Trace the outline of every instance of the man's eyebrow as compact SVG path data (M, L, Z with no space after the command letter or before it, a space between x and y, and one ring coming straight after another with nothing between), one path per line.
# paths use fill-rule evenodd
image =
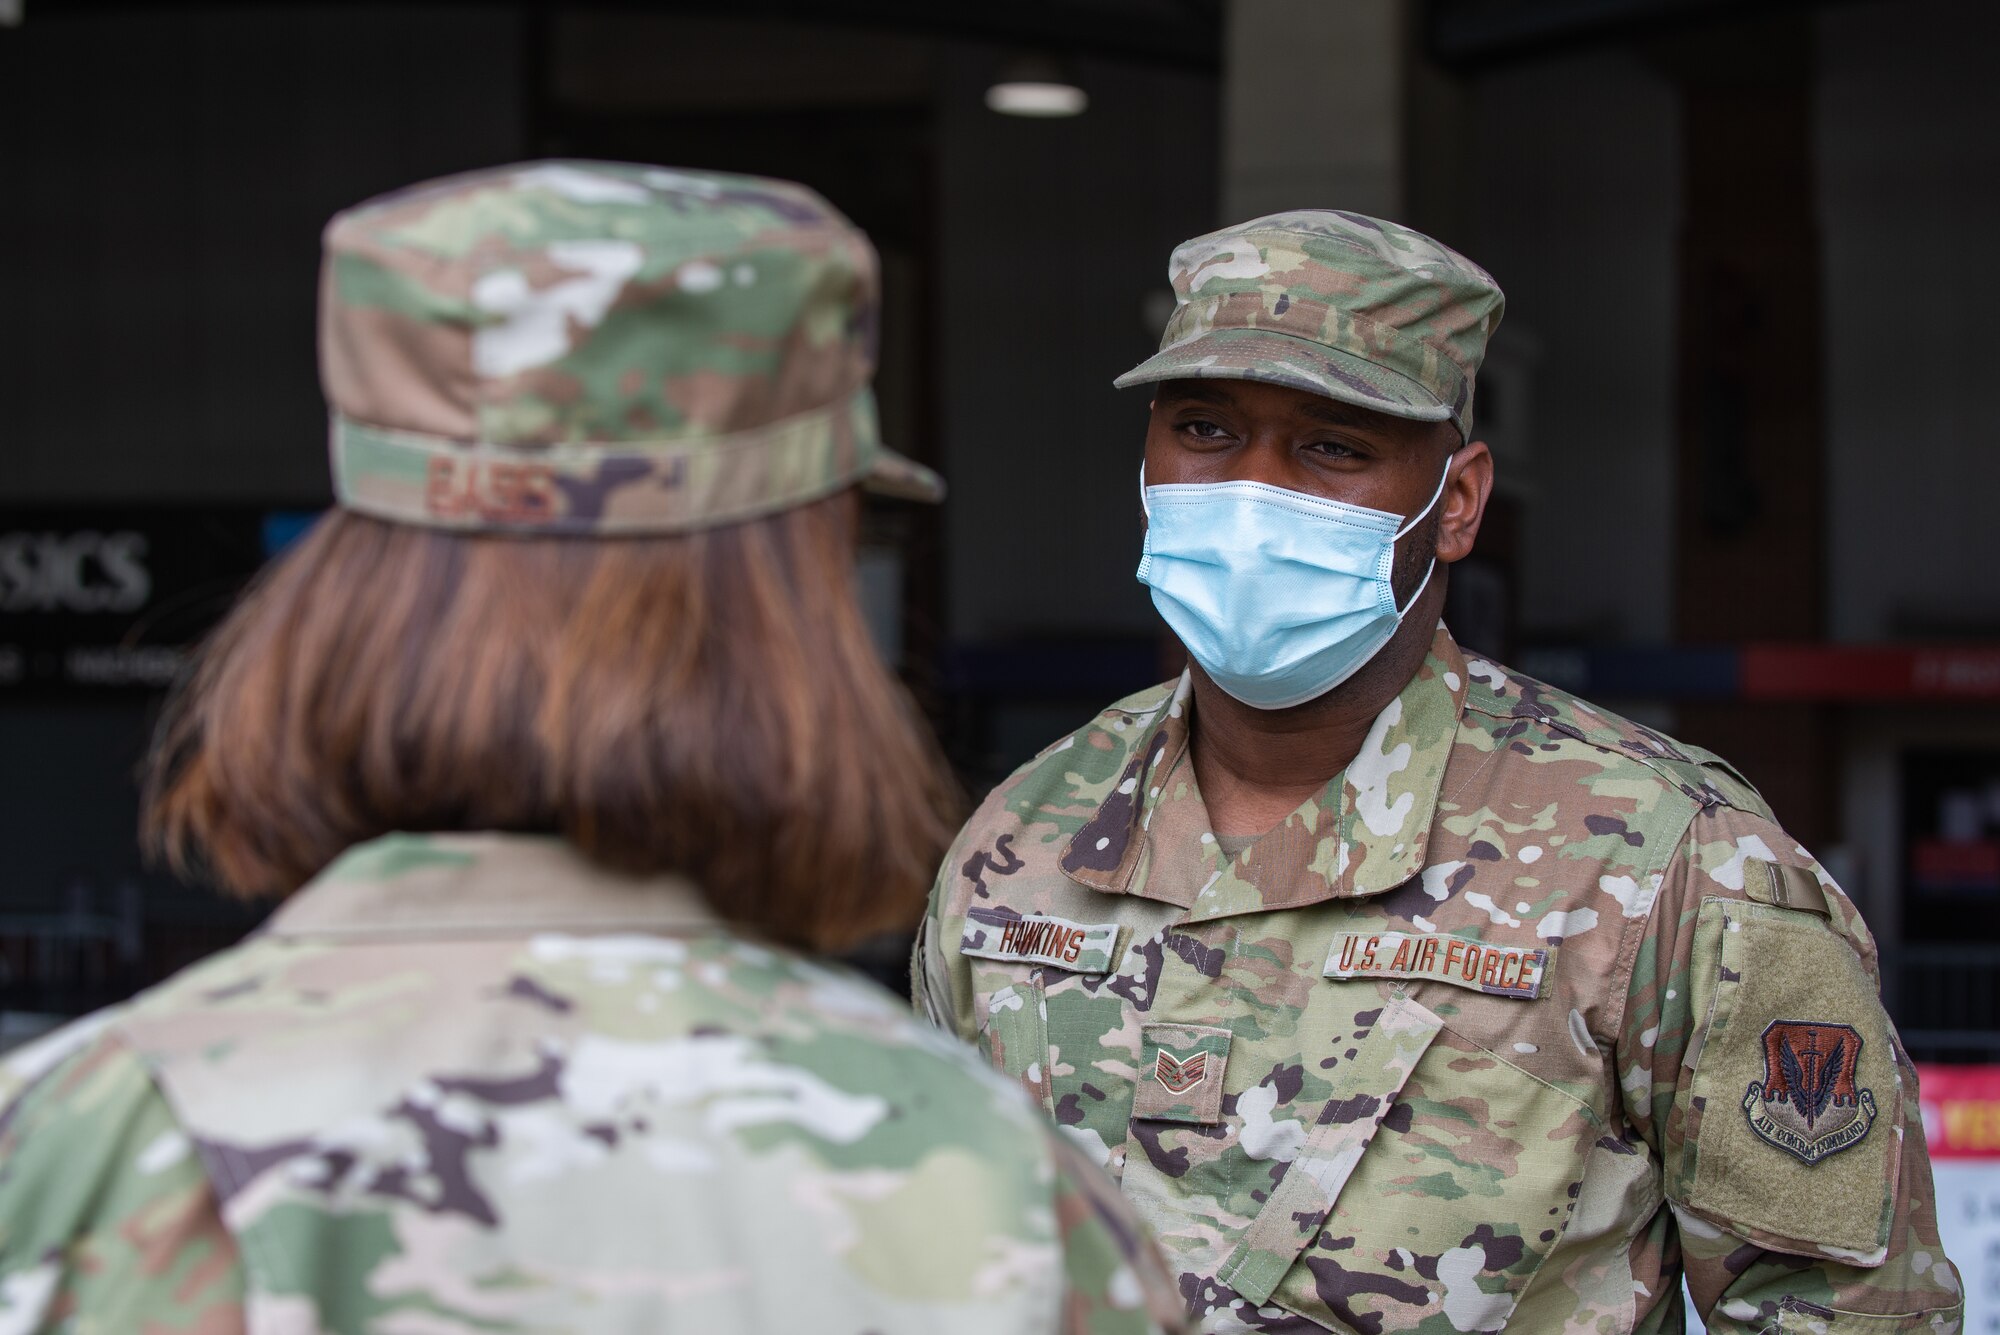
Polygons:
M1327 425L1357 428L1381 425L1382 414L1328 398L1314 400L1301 406L1299 410L1301 414Z
M1298 414L1322 425L1363 430L1395 430L1402 421L1382 413L1320 395L1309 395L1297 408ZM1163 403L1187 401L1227 406L1233 401L1226 382L1220 383L1192 377L1163 383L1157 397Z
M1191 378L1168 382L1162 385L1157 397L1163 401L1191 400L1215 404L1227 404L1231 398L1226 390L1198 379Z

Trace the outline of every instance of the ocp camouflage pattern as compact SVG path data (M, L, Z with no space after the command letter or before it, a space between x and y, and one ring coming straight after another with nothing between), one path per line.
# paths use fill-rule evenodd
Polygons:
M555 840L495 835L386 838L356 849L282 907L269 930L138 999L10 1056L0 1114L0 1331L418 1334L561 1331L1144 1332L1177 1328L1182 1316L1170 1279L1113 1185L1038 1121L1013 1088L869 983L731 933L682 882L629 880L596 870Z
M771 513L864 480L894 493L936 499L942 488L934 473L882 449L871 388L879 308L878 261L866 238L816 193L792 183L755 177L598 162L552 161L489 169L409 188L340 213L326 229L320 320L321 377L332 411L332 473L343 506L383 518L441 528L588 534L683 531Z
M1955 1331L1962 1318L1958 1276L1940 1248L1913 1071L1881 1006L1874 945L1855 908L1738 774L1716 758L1462 651L1440 627L1423 668L1378 718L1346 773L1231 860L1214 840L1188 758L1192 703L1187 679L1124 700L1017 772L980 807L941 869L915 963L919 1007L975 1044L1120 1184L1160 1236L1190 1309L1206 1331L1679 1331L1683 1276L1712 1331ZM1853 1075L1879 1112L1865 1136L1809 1165L1758 1134L1742 1105L1765 1071L1765 1029L1776 1019L1851 1026L1862 1041ZM1025 914L1117 931L1116 964L1100 972L963 953L964 938ZM1187 1086L1181 1059L1202 1036L1214 1087ZM1408 978L1353 969L1368 949Z
M1118 387L1182 378L1216 377L1259 380L1286 385L1399 417L1454 422L1463 438L1471 438L1475 377L1504 311L1504 296L1490 274L1449 247L1400 224L1349 212L1304 209L1262 217L1186 241L1174 250L1168 270L1176 301L1157 354L1117 379Z

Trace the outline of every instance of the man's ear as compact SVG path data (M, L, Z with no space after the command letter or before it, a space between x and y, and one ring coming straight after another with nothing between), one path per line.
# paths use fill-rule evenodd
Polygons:
M1472 552L1492 489L1494 473L1491 451L1483 440L1472 440L1453 453L1448 464L1450 470L1440 504L1442 510L1437 540L1436 560L1449 565L1462 560Z

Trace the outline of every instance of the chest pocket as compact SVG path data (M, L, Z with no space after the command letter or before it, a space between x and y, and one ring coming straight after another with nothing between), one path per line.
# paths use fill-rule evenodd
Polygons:
M1046 1113L1054 1117L1053 1066L1060 1054L1051 1048L1047 989L1052 975L1056 981L1084 975L1101 976L1111 969L1121 933L1117 923L1082 923L1046 914L1014 915L976 909L968 918L959 950L971 967L976 1043L995 1068L1020 1082Z
M1218 1279L1260 1306L1269 1300L1349 1189L1349 1185L1397 1103L1397 1097L1443 1028L1438 1017L1405 995L1398 995L1385 1007L1336 1067L1335 1096L1327 1102L1247 1231L1219 1269Z
M994 1068L1020 1082L1045 1112L1053 1112L1047 1056L1048 1011L1039 966L987 965L974 970L974 1012L977 1046Z
M1295 1259L1271 1285L1237 1290L1339 1330L1458 1332L1499 1330L1566 1230L1589 1149L1600 1132L1586 1105L1439 1024L1319 1223L1292 1253ZM1251 1231L1275 1233L1282 1221L1265 1226L1268 1208ZM1267 1278L1252 1261L1239 1273ZM1298 1163L1279 1188L1291 1189ZM1386 1087L1394 1073L1387 1070L1375 1078Z

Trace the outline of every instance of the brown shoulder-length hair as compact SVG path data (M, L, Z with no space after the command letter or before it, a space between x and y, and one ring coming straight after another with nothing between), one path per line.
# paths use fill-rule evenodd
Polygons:
M198 871L239 896L287 895L349 846L391 831L523 831L559 833L594 860L620 870L685 874L724 917L791 944L830 949L913 920L950 831L957 790L905 691L878 659L851 583L856 500L850 492L761 519L685 535L623 538L468 536L403 526L335 510L265 574L204 646L186 683L169 702L147 764L143 822L147 845L183 874Z

